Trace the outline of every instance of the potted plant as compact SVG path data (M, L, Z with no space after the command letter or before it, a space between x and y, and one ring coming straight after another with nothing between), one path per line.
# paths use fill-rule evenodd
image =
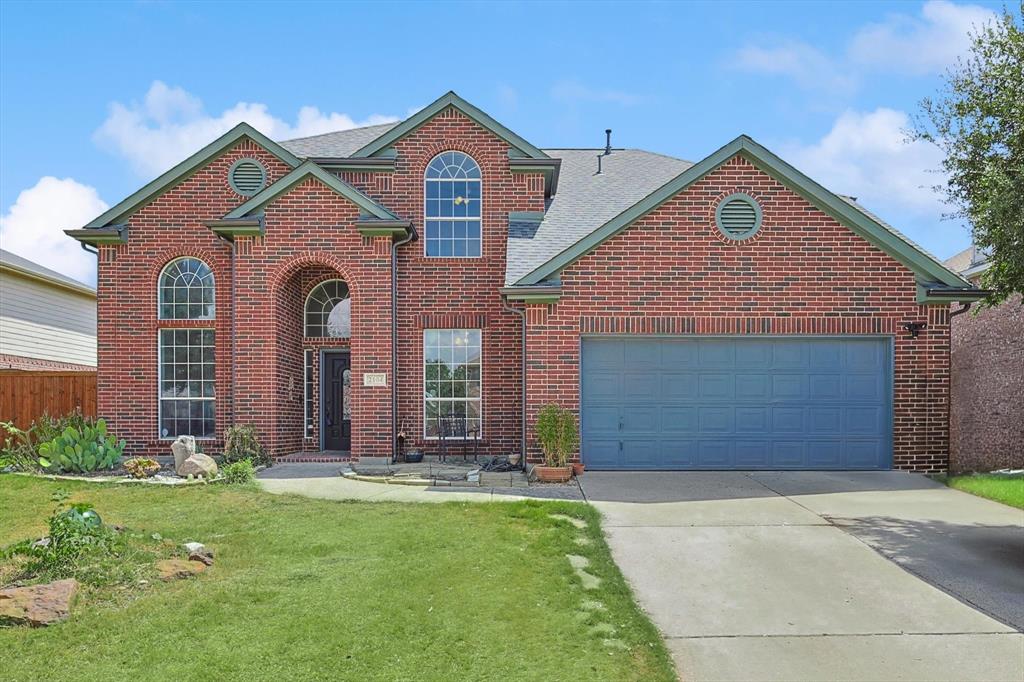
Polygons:
M567 461L578 445L578 431L576 419L572 412L551 403L541 408L538 414L535 430L545 457L545 464L534 467L539 481L546 482L566 482L572 477L573 468Z

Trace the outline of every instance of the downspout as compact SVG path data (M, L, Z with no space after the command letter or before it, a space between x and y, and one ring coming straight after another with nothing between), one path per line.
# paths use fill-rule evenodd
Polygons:
M526 311L509 305L506 296L502 296L502 308L519 316L521 320L521 447L520 468L524 471L526 470L527 448L527 368L526 356L527 336Z
M98 249L91 247L88 243L84 242L80 242L80 245L83 250L94 255L98 256Z
M231 250L231 306L232 310L231 323L231 380L230 384L231 392L231 426L235 425L237 395L236 391L237 379L237 330L236 323L237 315L236 306L237 298L236 294L237 290L236 283L237 278L236 265L236 259L237 247L234 240L229 240L223 235L217 234L218 238L227 243Z
M398 458L397 429L398 410L397 361L398 356L397 347L398 336L397 297L397 284L398 268L397 263L398 247L406 244L417 238L417 233L414 226L410 223L410 230L406 237L392 242L391 251L391 293L392 301L391 324L391 338L392 346L391 351L392 373L391 388L392 392L391 401L391 440L392 452L391 461L396 463Z
M968 311L972 306L972 302L960 302L962 307L960 309L950 312L949 317L951 318L964 313Z

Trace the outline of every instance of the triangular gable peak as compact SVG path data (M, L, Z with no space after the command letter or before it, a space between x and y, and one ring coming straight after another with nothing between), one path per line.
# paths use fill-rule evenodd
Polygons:
M351 157L371 157L386 156L392 153L394 144L449 108L453 108L510 145L510 155L520 158L531 159L550 159L548 155L494 119L489 115L460 97L454 91L450 91L355 152Z
M215 232L229 238L249 234L263 234L262 213L266 206L283 196L308 179L312 178L317 180L340 196L350 201L359 208L360 212L357 228L366 236L405 235L411 228L409 221L402 220L390 211L342 179L311 161L306 161L273 184L265 188L219 220L205 223Z
M176 186L238 143L242 139L247 138L275 156L284 163L293 168L299 166L301 162L297 157L264 135L247 123L240 123L229 131L155 179L127 198L88 223L83 230L68 231L76 238L82 239L80 235L84 230L108 228L122 224L131 215L163 193Z
M970 284L903 236L855 204L829 191L747 136L742 135L683 172L646 197L520 279L515 286L529 286L556 279L559 272L699 180L738 155L804 198L810 203L911 269L921 283L934 283L958 289L973 289Z

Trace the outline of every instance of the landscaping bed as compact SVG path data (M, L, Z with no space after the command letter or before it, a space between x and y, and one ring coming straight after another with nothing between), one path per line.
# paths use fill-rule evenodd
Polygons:
M217 677L224 679L287 679L674 680L671 663L657 631L639 610L603 542L597 511L582 504L532 501L497 505L456 503L426 506L383 503L333 502L267 494L240 486L108 486L16 476L0 476L0 504L6 522L0 527L0 546L45 534L55 491L69 491L68 503L91 502L107 523L125 527L151 545L153 534L179 542L196 538L216 549L216 567L191 580L133 582L127 587L84 586L69 621L43 629L0 628L5 680ZM563 514L583 522L583 527L549 514ZM583 572L599 581L585 590Z

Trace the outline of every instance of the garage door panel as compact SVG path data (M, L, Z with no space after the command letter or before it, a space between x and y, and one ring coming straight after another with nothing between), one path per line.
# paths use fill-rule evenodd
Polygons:
M661 442L661 453L662 455L660 464L665 468L677 468L681 467L685 468L694 466L697 461L696 453L697 451L697 443L695 440L677 439L663 439Z
M661 375L661 397L665 402L688 401L697 397L698 393L697 388L698 376L693 373L668 372Z
M769 397L769 376L765 374L754 374L738 373L735 377L735 397L739 400L762 400Z
M891 467L892 419L891 340L887 338L802 337L772 338L732 337L617 337L610 339L583 339L581 362L582 451L586 466L595 469L884 469Z
M622 377L621 372L613 372L596 370L588 374L588 380L583 384L581 392L582 396L582 404L587 405L603 402L609 402L617 404L621 400L622 392Z
M751 467L755 468L770 465L770 453L771 451L770 442L766 440L751 441L745 440L737 440L735 444L735 464L741 467Z
M630 439L623 442L623 456L625 461L635 468L651 468L659 465L659 456L660 448L658 439Z
M619 431L619 420L620 408L617 404L609 406L589 406L585 408L582 421L584 432L600 437L614 434L617 439Z
M808 377L808 397L813 400L817 401L822 400L841 400L843 396L844 385L842 376L837 374L813 374Z
M655 372L641 372L631 371L623 374L623 394L627 401L638 400L647 400L656 399L660 391L660 375Z
M733 398L735 394L734 387L734 375L730 373L702 373L699 378L699 397L703 400L716 400L729 399Z
M663 406L661 409L662 418L661 423L663 432L668 433L682 432L695 433L699 431L696 407Z
M698 444L698 465L708 467L723 467L728 465L732 462L733 456L733 442L729 440L701 440Z
M733 408L729 406L724 406L720 407L702 407L698 408L699 428L702 433L731 433L734 429L733 412Z
M627 405L621 409L622 430L625 435L638 436L644 434L655 434L660 431L659 406L655 405Z

